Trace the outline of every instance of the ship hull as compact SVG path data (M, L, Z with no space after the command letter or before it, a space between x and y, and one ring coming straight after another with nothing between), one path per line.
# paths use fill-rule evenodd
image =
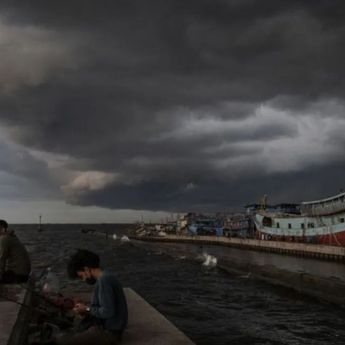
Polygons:
M305 243L305 242L318 244L325 245L332 245L341 246L345 247L345 230L341 232L329 235L322 235L306 236L300 235L302 236L281 235L271 234L263 230L258 230L256 234L256 239L269 240L285 241L292 242L301 242Z
M288 216L284 217L283 215L278 216L263 214L256 214L254 219L257 232L256 233L257 239L286 241L297 242L306 242L325 245L345 246L345 222L344 224L345 213L335 216L313 217L302 217L304 216L294 217Z

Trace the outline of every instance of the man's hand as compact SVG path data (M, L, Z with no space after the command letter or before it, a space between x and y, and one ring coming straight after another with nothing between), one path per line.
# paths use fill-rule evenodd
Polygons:
M89 309L87 305L83 303L77 303L74 307L73 309L74 311L75 312L82 315L88 313L89 311Z

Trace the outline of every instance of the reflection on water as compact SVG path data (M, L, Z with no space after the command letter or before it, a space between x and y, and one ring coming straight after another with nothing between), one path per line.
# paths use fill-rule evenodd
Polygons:
M272 286L253 279L248 275L229 275L217 269L206 267L196 260L192 260L181 252L176 251L176 256L172 257L165 255L163 251L157 250L143 243L123 242L90 235L82 235L79 230L83 226L71 225L56 225L41 233L36 232L36 227L17 227L17 233L29 249L33 261L33 265L36 270L50 265L60 278L63 288L69 290L89 288L85 285L66 279L65 268L68 257L76 248L86 248L100 253L104 266L109 266L115 270L123 284L134 289L198 344L205 344L298 345L317 345L344 344L345 332L344 327L345 311L298 295L289 290ZM115 225L100 225L96 227L120 234L121 230Z

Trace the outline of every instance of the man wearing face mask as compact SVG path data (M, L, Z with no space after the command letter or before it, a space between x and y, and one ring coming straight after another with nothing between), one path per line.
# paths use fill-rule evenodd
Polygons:
M121 340L122 334L127 325L128 317L127 302L121 285L114 273L106 269L100 268L100 260L98 255L87 250L78 250L70 259L67 270L69 277L73 279L79 278L88 284L95 286L90 306L80 303L76 304L74 309L78 314L92 316L95 320L87 330L76 334L66 340L58 341L58 344L68 345L83 344L85 345L90 344L118 344Z

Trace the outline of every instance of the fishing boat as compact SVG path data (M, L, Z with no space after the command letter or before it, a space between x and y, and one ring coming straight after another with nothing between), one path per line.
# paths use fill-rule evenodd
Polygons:
M258 210L254 216L254 220L257 232L257 238L265 240L282 240L298 242L304 242L329 245L345 246L345 193L344 192L328 198L312 201L302 202L300 208L301 214L297 215L295 214L268 212L264 209Z

